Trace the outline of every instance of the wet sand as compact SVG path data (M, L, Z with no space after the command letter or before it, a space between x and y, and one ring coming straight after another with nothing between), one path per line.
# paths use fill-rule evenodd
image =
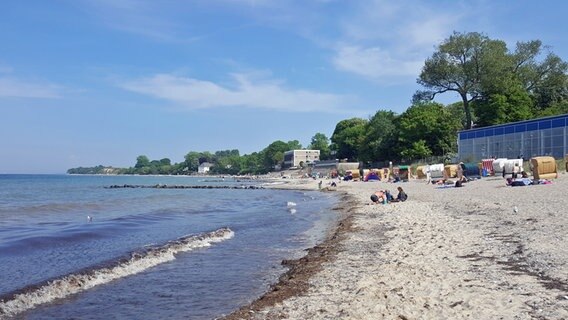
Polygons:
M343 198L339 207L345 218L325 242L309 251L305 257L296 261L285 261L291 269L262 297L224 319L531 319L568 319L568 176L562 173L552 184L521 187L507 187L501 178L487 178L465 184L463 188L439 188L419 180L396 184L381 182L341 182L334 192ZM396 193L396 186L402 186L409 195L409 201L384 205L370 205L370 195L378 189L389 189ZM292 180L279 188L319 189L315 180ZM329 180L324 180L324 188Z

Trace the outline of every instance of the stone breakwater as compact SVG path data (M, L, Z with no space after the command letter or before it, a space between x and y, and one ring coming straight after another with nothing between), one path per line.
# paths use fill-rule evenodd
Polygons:
M117 185L105 186L104 188L109 189L113 189L136 188L143 188L166 189L266 189L261 186L246 186L242 185L238 186L222 186L200 185L167 185L163 184L151 185L139 185L125 184L123 185Z

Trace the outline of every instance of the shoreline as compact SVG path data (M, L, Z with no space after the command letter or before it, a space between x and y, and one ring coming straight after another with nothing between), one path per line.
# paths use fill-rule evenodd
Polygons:
M568 233L568 216L563 213L568 203L565 193L568 188L568 175L562 175L551 184L522 187L506 187L502 179L484 179L467 183L464 188L441 188L416 181L397 184L382 182L342 182L334 191L350 200L340 202L346 220L327 241L309 250L305 257L288 263L292 266L266 294L221 319L320 319L343 318L369 319L462 318L496 319L568 319L568 250L565 240ZM409 202L384 205L369 205L369 195L378 189L394 189L400 185L409 193ZM277 188L317 190L317 181L298 181Z
M340 200L339 204L330 209L334 211L341 211L341 216L335 226L330 229L329 233L323 242L311 248L307 249L307 254L298 259L282 260L280 263L288 268L286 272L280 276L277 282L271 285L267 291L262 295L248 304L243 306L229 314L219 318L225 320L252 319L264 309L271 307L291 297L298 296L306 293L309 288L309 279L315 274L321 271L322 264L332 261L340 249L342 240L352 231L353 225L353 216L345 204L354 198L350 195L342 192L339 196ZM288 188L280 186L273 189L300 190L308 190L313 191L313 189L303 188Z

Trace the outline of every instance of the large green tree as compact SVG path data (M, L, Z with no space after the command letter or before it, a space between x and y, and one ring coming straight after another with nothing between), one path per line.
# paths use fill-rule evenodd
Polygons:
M301 143L297 140L292 140L287 142L288 146L288 149L285 151L294 150L301 150L302 148L302 147Z
M265 173L269 171L264 167L263 162L264 156L262 152L253 152L253 153L246 155L242 157L241 165L241 169L240 174L261 174Z
M230 155L222 157L216 159L215 164L211 169L211 173L220 174L239 174L242 169L242 157L234 155Z
M342 159L347 159L351 161L358 160L359 155L359 151L364 141L365 131L367 120L360 118L350 118L352 119L341 120L336 126L331 138L332 144L331 148L336 151L337 158Z
M461 128L465 128L467 123L467 121L463 107L462 102L456 102L448 105L446 107L450 113L452 118L453 117L460 120L459 121L461 125ZM476 123L477 120L474 113L472 122Z
M450 37L442 42L434 54L426 60L417 82L427 89L417 93L414 98L415 102L433 99L438 94L449 92L456 92L461 98L467 123L465 128L472 128L472 115L470 103L479 97L482 91L482 83L487 79L495 77L507 67L506 58L507 49L504 41L492 40L482 34L476 32L466 33L454 32Z
M190 151L185 155L184 160L184 169L190 172L195 172L197 171L200 164L200 153L195 151Z
M541 41L537 40L517 43L514 51L510 52L503 41L490 39L485 35L476 32L466 33L454 32L450 37L442 42L435 53L427 59L417 82L424 86L425 90L417 92L414 97L414 101L432 100L438 93L455 92L460 96L466 120L465 128L472 128L475 109L481 108L476 114L479 118L478 126L528 119L536 116L553 114L562 110L563 101L568 100L568 64L542 46ZM495 110L497 115L491 120L490 110Z
M540 40L526 42L519 42L514 53L512 54L513 66L513 71L516 77L530 95L534 102L533 113L537 116L548 113L545 109L554 108L568 99L568 64L541 44ZM538 58L544 55L543 59Z
M530 119L533 118L533 101L527 91L519 85L510 85L497 92L489 93L485 96L474 103L474 109L477 120L476 124L481 127Z
M311 142L308 148L314 150L319 150L320 152L320 159L322 160L326 160L330 159L330 149L329 140L325 134L321 133L317 133L311 138Z
M406 110L399 118L398 135L398 148L402 157L410 160L433 155L444 155L448 153L456 151L456 132L461 126L459 118L452 117L451 110L441 104L431 102L429 103L421 103L413 105Z
M363 142L360 148L360 159L364 161L370 162L391 160L395 160L399 158L395 149L397 137L397 116L394 112L385 110L379 110L370 119L365 126Z
M135 165L135 168L139 169L144 167L148 167L150 165L150 161L148 157L144 155L141 155L137 157L137 161Z
M274 169L274 166L278 165L282 163L284 159L284 153L290 150L290 144L282 141L278 140L272 143L268 146L262 151L263 157L263 163L265 168L269 171Z

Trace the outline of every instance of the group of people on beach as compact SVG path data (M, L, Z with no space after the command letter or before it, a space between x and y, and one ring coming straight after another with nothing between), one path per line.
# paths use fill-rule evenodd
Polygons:
M396 198L391 194L389 190L380 190L371 195L371 199L374 204L385 204L395 202L403 202L407 200L408 196L401 186L400 188L400 186L396 189L398 190L398 194Z
M457 175L456 173L457 178L455 181L449 179L445 171L443 177L434 180L431 177L429 169L428 168L426 183L431 184L445 186L463 187L463 184L471 180L466 176L465 171L466 173L466 167L464 163L460 162L457 167Z

